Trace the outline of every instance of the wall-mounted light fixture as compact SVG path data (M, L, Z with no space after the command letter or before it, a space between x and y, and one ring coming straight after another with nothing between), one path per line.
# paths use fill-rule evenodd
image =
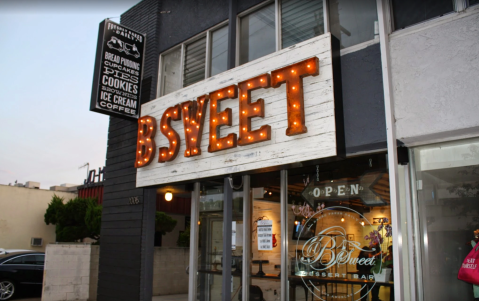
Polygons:
M171 201L173 198L173 194L169 191L165 193L165 200L167 201Z

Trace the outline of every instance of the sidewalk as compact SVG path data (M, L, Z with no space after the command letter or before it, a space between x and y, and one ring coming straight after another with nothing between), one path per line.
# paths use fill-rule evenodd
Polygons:
M188 298L188 294L180 294L182 295L177 295L159 296L154 296L152 300L153 301L186 301Z

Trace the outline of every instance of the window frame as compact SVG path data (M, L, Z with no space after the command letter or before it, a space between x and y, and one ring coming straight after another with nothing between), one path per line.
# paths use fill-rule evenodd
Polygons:
M228 20L226 20L188 39L183 42L172 47L166 50L159 55L158 81L157 82L157 97L161 97L165 95L164 91L163 70L164 56L178 50L180 47L180 56L181 54L180 63L180 79L181 87L180 89L184 88L184 69L186 46L197 41L198 40L206 37L206 47L205 70L205 79L211 77L211 62L212 40L212 32L213 32L223 27L228 25Z

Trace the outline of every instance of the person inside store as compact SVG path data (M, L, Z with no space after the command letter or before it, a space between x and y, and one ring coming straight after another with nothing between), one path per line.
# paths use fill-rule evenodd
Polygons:
M365 246L364 246L359 254L358 259L358 263L356 263L356 267L358 271L359 280L360 279L369 279L370 271L371 266L367 265L359 264L359 260L369 258L370 251L369 247ZM361 290L361 300L367 300L367 295L370 289L370 285L364 285Z

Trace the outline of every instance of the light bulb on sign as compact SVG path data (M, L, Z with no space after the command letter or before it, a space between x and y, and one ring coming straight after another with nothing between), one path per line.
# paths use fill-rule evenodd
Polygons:
M165 196L165 200L167 201L171 201L173 197L173 194L172 193L168 191L169 192L166 192Z

